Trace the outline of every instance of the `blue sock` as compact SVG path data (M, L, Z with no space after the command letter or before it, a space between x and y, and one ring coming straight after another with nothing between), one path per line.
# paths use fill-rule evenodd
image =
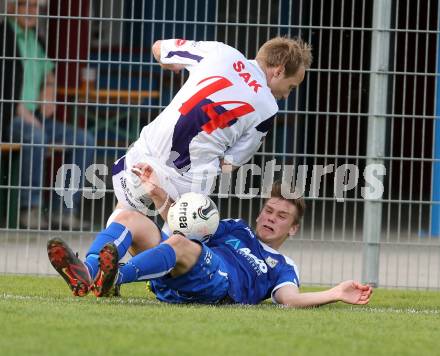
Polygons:
M112 242L116 245L118 252L119 259L122 259L131 245L132 241L132 237L131 233L124 225L114 222L105 229L98 234L95 239L86 255L85 265L86 265L92 278L95 278L99 268L99 262L98 260L100 251L107 243Z
M119 270L119 275L116 283L119 284L127 283L142 280L147 280L162 277L171 271L176 266L176 255L174 250L169 244L162 243L152 249L142 252L131 259L123 266Z

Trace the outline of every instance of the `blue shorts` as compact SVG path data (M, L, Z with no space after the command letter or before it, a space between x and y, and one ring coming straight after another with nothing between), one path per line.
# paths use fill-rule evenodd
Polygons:
M180 276L173 278L168 275L154 280L150 280L151 289L159 300L170 303L189 303L216 304L227 298L229 285L227 270L223 260L204 244L201 244L202 250L200 257L194 267L188 272Z

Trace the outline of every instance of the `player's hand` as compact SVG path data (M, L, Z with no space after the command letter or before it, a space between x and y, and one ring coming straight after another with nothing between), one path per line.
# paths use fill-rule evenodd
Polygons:
M137 163L132 167L132 171L141 181L143 187L145 191L153 201L156 209L161 215L166 222L168 209L172 201L170 201L169 197L166 191L161 188L159 180L153 169L149 164L145 163Z
M167 196L166 192L161 188L159 180L153 169L149 164L145 163L138 163L133 166L132 171L141 181L144 188L147 194L152 198L158 197L159 198L166 198Z
M146 163L138 163L133 166L132 171L141 181L148 194L149 194L156 189L159 185L159 183L156 175L152 167Z
M373 291L371 286L367 285L359 284L361 283L351 280L345 281L336 286L335 288L338 294L338 299L346 303L353 304L366 304L369 302L371 295Z

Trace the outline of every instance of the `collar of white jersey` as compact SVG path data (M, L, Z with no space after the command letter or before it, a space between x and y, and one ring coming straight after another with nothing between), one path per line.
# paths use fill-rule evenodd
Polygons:
M267 86L267 80L266 75L265 73L256 60L249 60L249 61L257 70L260 74L264 80L264 82Z
M281 254L280 252L274 249L265 243L263 242L259 239L258 240L258 241L261 245L265 251L275 254Z
M295 263L292 259L286 256L278 251L274 249L257 238L258 241L265 251L269 252L273 254L281 255L283 257L287 264L288 264L294 267L295 271L296 274L299 275L298 272L298 268Z

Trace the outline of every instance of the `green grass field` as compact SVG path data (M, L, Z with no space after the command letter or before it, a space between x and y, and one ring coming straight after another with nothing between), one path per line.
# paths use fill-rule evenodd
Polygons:
M62 278L0 275L0 355L125 355L302 355L440 355L440 293L423 291L375 290L372 300L368 306L353 307L339 303L312 309L298 310L277 307L268 303L254 307L230 306L167 305L156 301L153 296L145 291L145 284L141 283L125 286L122 290L123 298L100 299L90 296L83 298L72 298Z

